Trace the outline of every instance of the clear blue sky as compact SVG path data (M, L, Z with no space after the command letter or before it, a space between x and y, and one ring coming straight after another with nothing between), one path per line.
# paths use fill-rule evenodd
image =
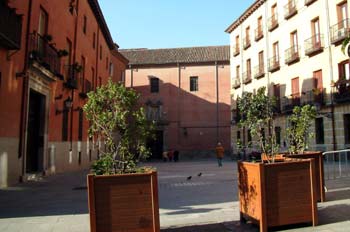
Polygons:
M229 35L223 31L244 12L255 0L99 0L100 5L113 38L120 48L167 48L197 46L224 45L229 44Z

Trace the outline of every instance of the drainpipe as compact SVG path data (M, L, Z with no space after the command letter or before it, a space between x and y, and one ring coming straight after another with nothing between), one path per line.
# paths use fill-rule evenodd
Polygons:
M329 6L328 1L325 1L325 6L327 14L327 33L328 37L329 57L329 66L331 81L332 82L334 81L333 72L333 63L332 52L331 37L329 27L330 29L330 23ZM335 116L334 111L335 111L333 95L333 88L332 85L330 90L331 104L331 118L332 130L332 134L333 150L337 150L336 132L335 127Z
M78 26L79 8L79 0L77 0L76 6L76 10L77 14L75 19L74 38L74 44L73 55L73 59L74 63L76 62L76 58L77 40L77 32ZM74 89L72 89L71 92L72 107L70 109L71 116L70 119L70 152L72 152L73 140L73 128L74 110Z
M29 42L30 26L31 22L32 4L32 0L29 0L26 30L25 56L24 57L24 65L22 73L24 74L23 78L22 87L21 109L21 112L19 140L18 157L19 159L22 158L22 176L20 177L20 181L23 181L23 178L25 174L25 159L24 154L26 153L25 148L26 135L27 113L28 90L29 82L29 77L27 73L28 63L28 50Z
M215 70L216 86L216 141L218 144L219 140L219 85L218 80L219 82L218 77L218 64L216 60L215 62Z

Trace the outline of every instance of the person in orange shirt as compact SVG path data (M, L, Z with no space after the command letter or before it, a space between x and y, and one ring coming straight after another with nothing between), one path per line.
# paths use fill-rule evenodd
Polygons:
M220 167L222 167L222 160L224 156L224 149L220 142L218 142L216 148L216 154L219 168Z

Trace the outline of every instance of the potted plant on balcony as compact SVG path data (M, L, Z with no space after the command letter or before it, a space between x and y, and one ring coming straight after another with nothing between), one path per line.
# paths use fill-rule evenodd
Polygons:
M239 103L239 109L243 114L240 123L250 130L253 136L258 139L262 152L266 154L266 158L259 162L238 162L238 187L240 206L240 214L241 220L249 220L260 225L260 231L267 231L268 227L280 226L289 224L308 223L317 224L317 205L315 192L314 167L314 162L310 159L292 159L286 158L277 162L275 158L278 148L273 131L273 108L274 100L265 95L265 88L259 88L256 94L250 93L244 93ZM272 133L267 136L264 135L264 129L268 129Z
M133 90L125 88L123 85L114 83L110 79L107 84L100 87L94 92L88 92L88 100L83 109L91 125L89 129L89 135L98 137L105 142L105 150L101 152L100 158L92 164L92 174L87 175L88 187L88 198L89 206L91 231L159 231L159 217L157 173L153 168L141 167L137 165L140 160L147 158L150 153L146 146L146 139L152 136L152 125L147 121L143 109L138 107L137 103L139 95Z
M314 137L314 133L311 132L311 127L312 123L315 119L317 114L315 106L307 105L301 106L303 107L298 106L294 107L293 112L287 119L287 127L286 131L288 144L289 146L288 150L289 154L285 157L293 158L310 159L310 158L314 159L315 167L315 173L317 196L317 200L321 201L325 201L324 180L323 165L323 161L322 152L318 151L305 151L308 149L309 139Z

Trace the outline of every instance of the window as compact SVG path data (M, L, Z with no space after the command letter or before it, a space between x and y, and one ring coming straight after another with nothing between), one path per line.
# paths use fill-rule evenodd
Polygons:
M345 61L344 61L338 64L339 80L350 80L349 69L349 61L347 60Z
M337 10L338 22L340 22L343 24L339 25L340 28L338 29L342 28L346 28L348 27L347 23L348 24L346 20L348 17L348 12L347 1L344 2L337 5Z
M313 74L314 84L314 88L315 88L321 91L323 90L323 85L322 74L322 70L317 70L319 71L314 71Z
M96 90L95 75L95 71L93 67L91 67L91 72L92 76L91 81L92 79L92 87L94 91Z
M112 77L114 73L114 66L112 62L110 62L109 67L109 75Z
M346 144L350 144L350 114L344 114L344 139L345 139L344 143Z
M81 75L82 80L86 79L85 78L85 69L86 61L84 56L82 56L81 59L81 64L82 68Z
M291 50L295 53L299 52L298 51L298 42L297 31L295 31L290 34L290 40L291 46L293 49Z
M102 79L103 78L99 77L99 87L103 86L102 85Z
M69 110L65 110L67 109L63 110L62 125L62 141L68 141L68 124ZM64 104L63 102L63 106L64 108Z
M275 129L275 133L276 143L278 145L281 145L281 127L275 127L274 131Z
M312 44L315 46L313 47L320 46L321 39L320 36L320 30L319 19L318 17L314 19L311 22L311 30L312 36L313 40L312 38Z
M240 44L239 35L237 35L236 38L236 49L235 47L237 53L238 51L239 53L240 48Z
M293 105L298 105L300 103L300 99L299 84L299 77L298 77L291 79L292 93L292 97Z
M48 30L48 15L46 11L42 8L40 8L39 24L38 29L38 34L42 36L46 35Z
M65 60L65 68L64 66L65 72L65 77L66 79L69 78L70 65L72 64L71 60L72 58L71 53L72 55L72 43L67 37L66 42L66 48L68 52L68 55L66 59Z
M95 49L96 45L96 34L94 31L93 36L93 49Z
M190 90L191 92L196 91L198 91L198 77L194 76L190 77Z
M240 67L238 64L236 67L236 79L239 79L240 77Z
M257 21L258 27L258 33L261 34L262 34L262 16L260 16Z
M316 140L316 144L324 144L324 125L323 118L316 118L315 121L315 128Z
M86 34L87 24L87 19L86 15L84 15L83 22L83 33Z
M248 77L250 77L251 71L251 59L247 59L246 63L247 73Z
M258 55L259 63L259 71L261 67L263 70L264 63L264 52L262 51L260 51Z
M159 91L159 79L157 78L150 78L150 89L151 93L158 93Z
M273 54L275 58L274 61L277 62L279 61L279 43L277 42L276 41L273 45Z
M78 140L81 141L82 141L83 135L83 109L79 109L79 122L78 126L79 124L78 129Z

